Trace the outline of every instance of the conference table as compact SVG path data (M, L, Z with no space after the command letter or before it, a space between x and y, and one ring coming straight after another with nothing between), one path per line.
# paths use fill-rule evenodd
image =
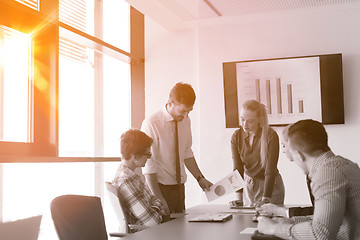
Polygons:
M242 239L247 240L251 240L251 233L245 234L240 232L247 228L256 228L257 223L253 222L252 219L254 215L254 210L248 209L232 209L227 205L213 205L207 204L193 207L186 210L185 213L177 214L176 218L170 221L151 228L146 229L139 232L134 233L120 239L133 240L189 240L221 240L219 239L228 240L238 240ZM217 213L232 213L232 218L225 222L189 222L189 219L202 214L214 214Z

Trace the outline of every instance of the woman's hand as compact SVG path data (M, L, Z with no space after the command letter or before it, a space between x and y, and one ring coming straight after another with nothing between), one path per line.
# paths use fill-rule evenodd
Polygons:
M269 216L273 216L286 217L286 214L287 208L281 207L271 203L267 203L269 204L264 204L259 207L256 208L260 215Z
M229 202L230 207L242 207L244 205L242 200L234 200Z
M266 197L262 197L262 199L258 202L255 204L255 208L258 208L265 204L270 203L270 198Z

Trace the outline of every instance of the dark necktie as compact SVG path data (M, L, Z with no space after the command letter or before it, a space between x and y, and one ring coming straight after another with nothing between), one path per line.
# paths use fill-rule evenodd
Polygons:
M179 185L181 183L181 179L180 164L179 150L178 137L178 125L176 119L175 122L175 144L176 160L176 180Z
M306 177L306 178L308 190L310 197L311 202L314 207L314 197L311 190L311 181L309 177L308 176L307 174Z

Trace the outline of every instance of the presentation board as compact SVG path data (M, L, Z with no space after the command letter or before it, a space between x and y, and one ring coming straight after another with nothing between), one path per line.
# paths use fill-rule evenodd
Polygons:
M344 123L343 79L342 72L342 54L334 54L280 58L227 62L223 63L223 70L226 128L233 128L239 127L239 114L243 103L247 100L254 99L262 103L266 106L270 125L275 126L282 126L303 119L313 119L326 124L340 124Z

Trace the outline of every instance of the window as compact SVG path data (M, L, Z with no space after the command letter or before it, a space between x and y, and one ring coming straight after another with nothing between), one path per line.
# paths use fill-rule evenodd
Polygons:
M112 0L106 0L103 7L104 11L103 36L103 40L125 51L130 52L130 7L126 1ZM116 26L113 25L114 22L122 24L116 24ZM118 30L114 32L114 26Z
M59 61L59 156L64 157L119 157L119 138L122 132L130 127L130 68L129 64L112 57L105 54L101 56L102 64L101 69L97 69L95 58L95 52L87 47L84 52L85 56L83 61L60 54ZM101 78L96 78L101 70Z
M59 17L62 24L60 35L59 82L59 156L68 157L119 157L119 137L124 130L130 127L130 93L131 89L130 78L130 66L129 61L121 61L128 56L111 48L111 55L107 52L98 50L101 45L101 40L108 40L108 43L124 47L124 52L129 51L130 7L125 1L111 0L102 1L80 0L72 1L60 0ZM88 33L100 38L96 42L88 41L92 37ZM76 28L75 32L71 27Z
M43 213L54 197L63 194L80 194L104 196L103 182L112 179L119 164L119 139L122 132L130 127L138 127L144 115L144 105L143 16L123 0L60 0L58 5L54 0L36 1L37 9L26 4L24 5L14 0L0 1L0 30L0 56L5 60L0 69L1 78L0 85L1 96L0 101L0 160L0 205L0 220L12 220ZM18 55L23 60L11 63L2 48L7 40L19 35L22 40L13 51L21 51ZM53 239L44 230L38 239ZM21 202L25 193L28 197L26 208ZM14 106L15 99L19 106L15 112L8 110ZM54 18L53 12L57 12L59 7L59 16ZM49 213L45 213L44 218L49 220ZM22 122L13 121L17 116ZM8 82L15 77L20 80ZM19 97L11 96L14 91ZM13 189L24 189L19 192ZM105 211L110 206L104 206ZM135 96L137 100L134 108ZM28 0L23 2L36 2Z
M101 40L125 51L130 53L130 5L124 0L106 0L102 1L96 0L59 0L59 20L64 24L89 35L97 38ZM96 22L97 26L94 26Z
M57 196L65 194L72 194L95 195L94 182L95 178L94 163L5 163L3 166L3 180L4 184L3 195L3 207L2 216L4 221L9 221L42 214L46 223L51 226L51 221L49 211L50 201ZM40 239L57 239L52 237Z
M31 36L8 28L4 26L0 26L0 112L0 141L15 142L22 142L26 143L30 142L30 132L32 128L31 124L32 116L32 106L28 103L32 102L32 86L31 77L32 73L31 66Z
M0 149L1 161L32 161L27 157L34 156L44 156L57 157L57 110L56 106L57 92L57 58L56 54L58 42L56 25L44 18L43 14L50 10L44 7L42 14L16 1L2 1L0 5L1 49L2 63L0 67L0 89L2 93L0 103L1 114L0 126L1 130Z
M1 45L15 43L14 36L23 41L21 46L16 41L16 48L2 48L0 57L13 51L17 56L17 62L11 62L9 57L1 64L0 71L1 80L0 85L1 96L0 101L0 154L3 162L82 161L96 157L99 161L105 161L107 157L119 157L118 142L121 132L132 126L139 127L144 115L144 100L143 21L143 16L123 0L108 0L104 1L94 0L60 0L59 5L59 19L53 18L53 13L58 9L53 0L37 1L39 11L33 11L17 1L0 2ZM130 32L133 40L130 48ZM20 68L25 70L15 72Z
M59 59L59 156L68 157L94 157L94 141L95 137L94 120L94 79L93 58L87 56L86 61L79 61L67 58L64 55L60 54ZM86 49L89 55L90 52L93 56L93 51Z

